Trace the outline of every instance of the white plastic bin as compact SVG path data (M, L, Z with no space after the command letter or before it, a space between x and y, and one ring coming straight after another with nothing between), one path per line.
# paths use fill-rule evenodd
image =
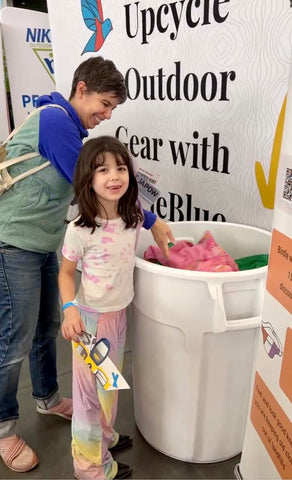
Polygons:
M259 339L263 296L267 266L245 271L214 273L180 270L153 264L143 259L144 250L154 242L150 231L142 230L137 249L135 276L135 295L132 308L132 339L135 419L139 430L150 445L167 455L181 460L196 463L221 461L241 453L245 430L250 392L252 384L254 359ZM254 227L229 223L205 222L175 222L170 224L176 239L192 239L196 244L206 230L210 230L218 244L224 248L234 259L252 255L269 253L271 233Z

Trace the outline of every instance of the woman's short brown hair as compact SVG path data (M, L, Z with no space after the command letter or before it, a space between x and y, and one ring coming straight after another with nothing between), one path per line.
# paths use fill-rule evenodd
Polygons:
M81 63L77 68L74 73L69 100L71 100L75 95L77 86L80 81L84 81L89 92L103 93L108 92L113 92L119 100L119 103L124 103L127 98L127 90L123 76L112 61L103 59L103 57L100 56L96 57L92 57Z

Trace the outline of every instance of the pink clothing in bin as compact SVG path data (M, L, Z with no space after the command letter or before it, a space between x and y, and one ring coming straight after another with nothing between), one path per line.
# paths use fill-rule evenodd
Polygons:
M166 259L158 247L154 246L148 247L144 254L144 259L154 263L159 263L165 266L188 270L211 272L219 272L238 271L239 269L237 264L223 248L218 245L210 232L206 231L200 241L195 245L189 241L181 240L175 243L169 250L169 260Z

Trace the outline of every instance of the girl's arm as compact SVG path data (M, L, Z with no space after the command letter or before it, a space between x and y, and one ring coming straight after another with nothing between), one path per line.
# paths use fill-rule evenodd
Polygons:
M68 260L63 255L62 263L59 274L59 289L62 302L63 305L74 300L75 296L75 274L78 262ZM69 306L63 310L64 318L62 328L62 334L65 339L74 341L79 342L78 336L81 335L85 328L78 309L77 306Z

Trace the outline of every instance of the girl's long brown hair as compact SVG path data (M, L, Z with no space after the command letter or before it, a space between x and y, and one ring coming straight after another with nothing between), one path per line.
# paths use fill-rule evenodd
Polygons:
M74 225L83 227L84 226L92 228L92 234L100 225L97 221L96 217L104 217L105 212L102 206L98 201L96 194L92 187L92 181L97 166L102 166L105 160L104 154L108 152L115 157L118 164L123 164L127 166L129 174L129 186L126 192L120 199L118 203L118 212L125 224L125 228L135 228L143 219L142 213L137 203L138 197L138 187L130 154L124 144L114 137L110 136L102 136L89 140L83 146L79 156L74 175L73 184L74 189L79 211L79 216Z

